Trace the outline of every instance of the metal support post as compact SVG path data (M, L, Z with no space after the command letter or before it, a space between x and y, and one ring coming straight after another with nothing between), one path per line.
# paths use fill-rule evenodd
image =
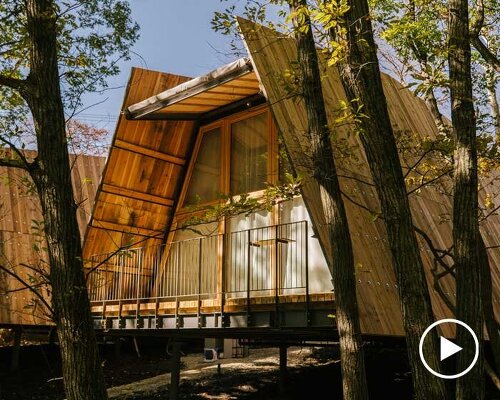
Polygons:
M179 392L180 376L181 354L181 344L178 342L174 342L173 345L172 361L171 370L171 378L169 390L169 400L178 400Z

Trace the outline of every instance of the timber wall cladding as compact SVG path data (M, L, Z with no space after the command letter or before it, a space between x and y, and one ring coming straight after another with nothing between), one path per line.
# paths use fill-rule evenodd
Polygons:
M308 209L326 253L331 255L326 232L320 223L325 219L321 213L318 187L308 177L307 164L300 155L308 150L305 108L296 96L291 96L284 84L284 71L293 70L293 61L297 59L295 41L243 19L238 19L244 38L258 76L265 91L278 128L284 137L292 159L299 160L299 171L304 177L303 193L313 206ZM383 222L379 219L373 220L373 215L346 199L346 204L357 267L358 296L362 331L371 334L402 335L403 331L395 278L391 264L390 251ZM434 137L437 132L430 114L424 103L392 78L384 75L383 82L391 119L395 130L414 133L423 138L427 136ZM437 248L448 249L453 241L450 220L442 222L442 217L451 215L452 206L450 197L429 186L410 196L410 200L415 224L427 233ZM379 206L375 190L372 186L360 181L372 181L364 154L356 136L348 132L348 126L334 128L338 139L344 138L353 148L355 156L336 159L340 174L356 178L341 178L342 191L352 200L371 210L378 210ZM339 77L331 68L326 68L324 57L320 55L322 60L323 88L330 121L334 127L335 112L345 96ZM419 237L424 264L436 319L451 317L451 313L433 287L433 256ZM494 312L500 317L500 248L493 248L488 251L492 267ZM500 219L499 215L493 215L481 224L487 246L498 246ZM455 294L454 280L447 276L441 280L444 292L453 299ZM484 192L480 195L484 201Z
M44 248L43 239L33 228L42 221L42 217L39 202L37 196L29 185L27 174L17 169L0 167L0 261L4 267L11 268L27 283L32 282L30 277L35 274L21 264L35 267L46 260L46 256L43 251L35 250ZM77 214L81 237L83 237L105 161L104 157L85 156L71 156L73 190L76 202L79 206ZM42 310L27 307L35 296L27 290L22 290L0 295L0 324L45 324L49 323L43 316ZM4 272L0 272L0 293L20 289L24 286L21 283ZM48 295L45 291L46 300L50 300Z
M125 245L136 247L152 246L162 243L169 226L180 188L188 163L195 133L194 123L186 121L162 121L128 120L122 114L119 119L102 179L84 244L84 257L88 260L94 255L113 252ZM189 80L185 77L152 71L134 68L130 78L122 109Z

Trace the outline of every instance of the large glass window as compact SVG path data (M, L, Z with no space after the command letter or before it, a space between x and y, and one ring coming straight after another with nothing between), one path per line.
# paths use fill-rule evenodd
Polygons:
M203 203L215 200L220 196L220 187L221 163L220 150L221 128L216 128L204 133L187 191L184 205L191 205Z
M230 178L230 190L231 194L246 193L264 189L267 178L268 144L269 131L268 122L268 114L265 112L255 116L236 122L231 125L231 155Z

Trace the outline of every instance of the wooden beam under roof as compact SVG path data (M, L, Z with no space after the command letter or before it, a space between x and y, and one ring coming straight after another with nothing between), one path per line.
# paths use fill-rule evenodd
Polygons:
M99 220L93 220L91 226L94 228L105 230L118 232L126 234L136 235L146 237L161 239L164 232L163 230L155 230L138 227L127 225L122 224L114 222Z
M233 113L245 110L262 104L266 102L266 98L262 94L258 93L244 98L207 112L190 112L192 113L166 112L163 111L146 115L142 117L137 118L137 120L160 120L183 121L198 121L200 125L206 124L216 119L222 118Z
M182 166L185 165L186 161L185 159L151 149L129 142L120 139L116 139L113 146L120 149L132 152L145 156L153 158L175 164Z
M140 200L161 205L171 207L174 203L174 199L163 198L163 197L137 191L104 183L102 186L101 191L105 193L112 194L137 200Z

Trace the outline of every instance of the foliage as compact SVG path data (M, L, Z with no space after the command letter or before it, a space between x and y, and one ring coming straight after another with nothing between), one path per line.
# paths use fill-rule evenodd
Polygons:
M190 217L182 222L180 229L187 229L202 234L198 229L197 231L196 226L212 222L218 222L224 219L243 214L247 216L253 213L265 210L270 211L272 207L280 202L291 199L296 196L300 195L301 179L295 177L289 173L285 173L284 178L285 182L279 182L276 184L268 184L262 193L255 195L251 195L246 193L235 196L229 195L221 195L218 203L214 205L196 205L190 207Z
M107 79L119 72L118 61L129 58L130 47L138 37L138 25L130 18L130 8L127 1L121 0L59 0L55 2L58 29L57 33L59 69L65 112L69 120L82 104L81 98L84 93L106 90ZM0 3L0 77L24 80L29 78L30 70L27 26L24 1L15 0ZM0 85L0 120L0 136L19 147L33 147L33 126L29 112L20 92Z
M446 1L414 0L399 1L395 0L371 0L372 16L380 42L380 48L388 66L393 66L392 71L398 70L398 74L417 95L426 96L436 96L442 115L449 115L448 97L449 93L447 62L448 56L447 35L448 11ZM473 51L473 65L474 100L476 107L477 128L479 135L491 135L495 133L495 124L490 107L491 103L486 83L490 81L495 88L498 83L499 74L489 69L487 63L477 51ZM487 0L479 2L469 1L469 9L472 17L471 28L471 35L478 34L497 59L500 55L499 5L497 0Z
M104 156L107 152L108 149L106 144L109 138L109 130L97 128L75 119L72 119L67 122L67 131L68 143L71 153L78 155L79 154L83 154L100 156Z

